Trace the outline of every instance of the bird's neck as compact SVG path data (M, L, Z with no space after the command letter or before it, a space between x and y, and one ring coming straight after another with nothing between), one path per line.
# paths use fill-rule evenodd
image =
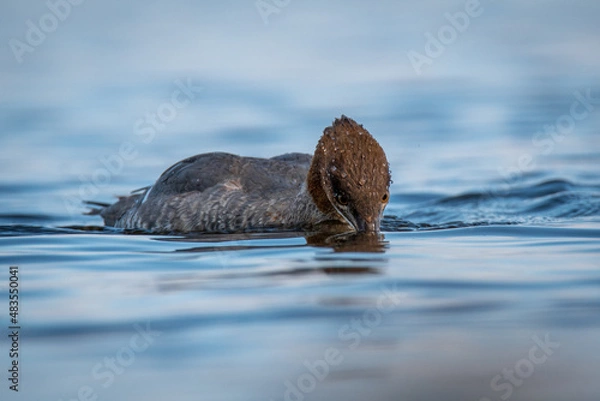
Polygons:
M306 185L306 189L317 208L325 215L331 215L335 214L335 210L332 205L325 191L322 176L324 173L324 169L320 167L321 158L322 158L320 154L316 153L313 158L307 177Z

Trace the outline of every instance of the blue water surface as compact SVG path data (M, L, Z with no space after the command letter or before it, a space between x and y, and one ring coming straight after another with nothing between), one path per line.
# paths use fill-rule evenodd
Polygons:
M440 1L229 1L40 2L30 0L0 4L0 221L1 314L1 400L476 400L596 400L600 399L600 73L600 2ZM218 150L264 158L291 151L311 153L323 129L343 113L359 121L380 141L391 164L393 183L380 238L336 237L290 233L168 236L129 234L102 226L101 218L86 215L85 200L107 202L153 182L172 163L194 154ZM9 266L19 266L19 392L10 390L9 291Z

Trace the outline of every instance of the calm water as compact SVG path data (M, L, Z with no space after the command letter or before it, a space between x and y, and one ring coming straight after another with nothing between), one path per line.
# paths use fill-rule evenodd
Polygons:
M9 266L19 266L20 377L18 394L9 390L8 299L2 296L1 398L31 400L475 400L600 400L600 74L600 2L483 2L474 10L461 1L405 3L386 1L279 2L275 13L261 15L253 1L180 2L88 2L62 9L63 19L25 52L12 51L17 39L26 44L30 19L37 27L50 10L44 1L2 3L0 30L0 83L0 255L4 295L9 284ZM393 173L392 200L386 211L382 238L305 236L301 233L175 236L129 235L103 227L100 219L85 215L83 200L105 201L151 183L164 169L186 156L216 150L264 157L292 151L312 152L323 128L343 112L364 124L386 149ZM443 50L427 41L445 31ZM418 52L423 63L410 64Z

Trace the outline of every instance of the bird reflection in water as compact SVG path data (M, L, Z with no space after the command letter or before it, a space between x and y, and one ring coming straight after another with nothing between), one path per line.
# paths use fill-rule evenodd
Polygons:
M321 271L331 275L340 274L380 274L381 266L387 262L387 258L382 258L380 254L384 254L389 245L383 234L377 233L355 232L341 234L329 235L321 233L306 237L307 245L318 247L327 247L332 249L336 256L318 255L316 258L320 263L327 262L334 264L330 266L319 267ZM341 253L348 253L348 256L342 256Z
M330 248L332 252L316 252L314 258L307 260L298 260L299 266L294 266L291 270L289 265L267 270L228 272L227 277L231 274L247 276L265 275L274 276L289 276L314 274L320 272L330 275L343 274L349 275L362 274L380 274L382 266L386 264L388 260L382 256L388 248L388 244L383 234L376 233L353 232L332 234L323 232L311 234L293 232L279 233L211 234L190 235L183 237L159 237L154 239L161 241L189 243L202 243L202 246L184 247L171 252L180 253L199 253L218 254L223 268L229 268L227 261L239 258L235 253L258 250L280 250L285 253L296 248L309 246L317 248ZM266 240L264 245L257 244L256 241L275 239L288 239L305 237L306 244L280 244L276 245Z

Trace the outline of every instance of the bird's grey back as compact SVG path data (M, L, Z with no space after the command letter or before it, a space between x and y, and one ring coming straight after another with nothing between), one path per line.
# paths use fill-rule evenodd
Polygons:
M259 193L270 192L293 187L298 187L305 181L312 155L296 153L287 154L268 159L239 156L227 153L206 153L187 158L175 164L166 170L158 179L152 188L153 196L160 195L181 194L193 191L203 192L207 189L231 180L238 180L242 188L247 192L255 192Z
M204 221L218 220L218 215L227 214L253 213L253 216L236 216L249 223L253 218L258 219L263 205L271 204L269 212L278 208L272 202L281 200L292 201L305 183L312 156L308 154L290 153L267 159L239 156L227 153L206 153L190 157L175 164L166 170L155 183L143 193L122 199L102 213L105 218L110 216L115 226L128 228L141 226L156 230L161 225L160 220L171 218L168 210L175 208L180 209L181 224L170 229L184 231L183 227L188 228L190 221L198 219L199 229L206 230ZM206 219L195 213L202 213L204 208L207 214Z

